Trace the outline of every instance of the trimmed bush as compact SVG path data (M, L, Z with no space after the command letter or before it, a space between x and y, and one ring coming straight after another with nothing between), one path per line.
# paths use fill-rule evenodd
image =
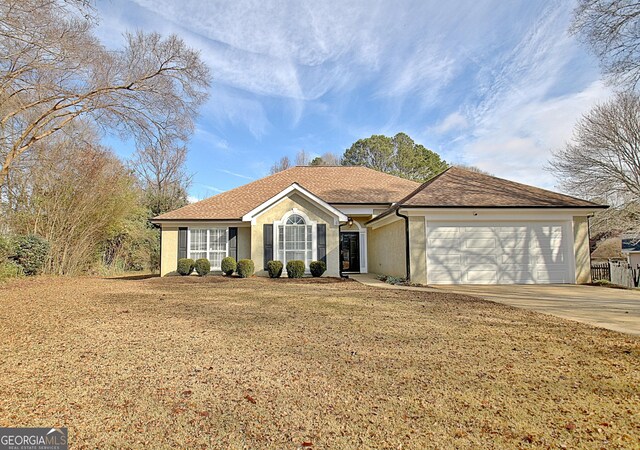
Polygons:
M193 272L195 264L194 260L190 258L182 258L178 260L177 269L177 271L180 275L185 276L189 275Z
M237 262L237 268L236 270L239 277L244 278L251 277L254 273L255 268L254 263L251 259L242 259Z
M204 258L199 258L201 259L196 260L194 266L195 270L199 276L203 276L207 275L210 271L211 265L210 267L210 262L209 260Z
M232 257L226 257L222 259L221 266L221 270L225 275L230 276L236 271L237 265L235 259Z
M31 276L40 273L47 260L50 247L48 242L44 239L36 235L18 236L14 242L14 248L16 261L22 268L25 275Z
M281 261L273 260L272 260L267 262L267 270L270 278L278 278L281 276L283 269L283 264Z
M303 278L305 270L305 266L304 261L300 260L293 260L288 262L286 266L288 278Z
M11 278L19 277L24 275L22 267L18 264L12 261L0 263L0 281Z
M312 261L310 264L310 271L313 277L321 277L326 271L326 263L322 261Z

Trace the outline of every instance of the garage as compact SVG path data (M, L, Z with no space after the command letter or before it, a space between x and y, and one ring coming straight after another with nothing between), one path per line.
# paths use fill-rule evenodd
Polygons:
M575 279L573 264L573 242L570 222L437 222L427 221L426 236L427 278L429 284L524 284L547 283L573 283Z

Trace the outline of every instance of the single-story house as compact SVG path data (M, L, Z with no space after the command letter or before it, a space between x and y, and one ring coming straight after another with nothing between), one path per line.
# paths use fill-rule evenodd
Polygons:
M621 248L622 252L627 258L628 263L635 269L640 266L640 236L632 234L625 234L621 236Z
M267 260L304 260L307 268L312 260L326 261L328 276L366 272L410 278L412 282L424 284L465 284L586 283L590 281L589 216L604 206L569 196L456 167L452 167L422 184L363 167L335 166L297 166L156 217L153 221L161 227L161 275L174 274L180 257L209 258L213 270L219 269L222 257L252 258L258 275L264 275Z

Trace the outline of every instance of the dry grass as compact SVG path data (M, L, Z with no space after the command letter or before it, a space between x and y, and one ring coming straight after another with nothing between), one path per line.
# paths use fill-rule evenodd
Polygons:
M156 279L41 278L16 281L0 287L0 426L68 426L73 448L295 448L310 444L314 448L560 448L638 448L640 432L640 342L638 338L463 296L372 289L353 282L206 278Z

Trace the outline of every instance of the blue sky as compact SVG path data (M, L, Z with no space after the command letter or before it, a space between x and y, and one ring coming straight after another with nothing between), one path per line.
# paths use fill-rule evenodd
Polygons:
M570 139L574 122L594 105L610 96L609 88L601 82L597 61L567 31L574 3L570 1L489 0L477 1L305 1L99 0L99 36L108 47L119 47L124 31L138 29L177 34L200 51L214 77L210 100L203 108L191 143L188 169L195 174L191 197L201 199L267 175L271 165L283 155L293 157L300 148L314 155L329 151L341 153L358 139L375 134L391 135L403 131L450 162L474 165L501 177L552 189L557 181L543 169L552 151ZM119 154L126 157L132 150L129 144L108 139Z

